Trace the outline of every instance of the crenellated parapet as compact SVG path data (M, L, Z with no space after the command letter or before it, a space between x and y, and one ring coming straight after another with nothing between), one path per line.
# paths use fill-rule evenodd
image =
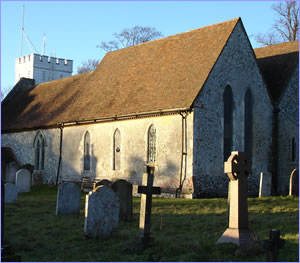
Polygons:
M42 55L33 53L25 56L20 57L16 59L15 68L15 78L17 83L21 77L35 79L36 84L62 78L67 77L72 75L73 67L73 60L66 59L49 56Z

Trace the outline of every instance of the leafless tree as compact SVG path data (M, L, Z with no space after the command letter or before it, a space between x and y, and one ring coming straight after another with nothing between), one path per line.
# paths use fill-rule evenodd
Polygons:
M88 61L84 61L81 66L78 66L77 71L78 74L80 74L92 71L92 70L96 69L96 68L98 65L99 64L99 60L97 59L88 59Z
M283 2L279 2L273 5L272 4L272 9L277 13L278 17L275 21L270 32L266 34L257 34L255 37L256 42L263 45L269 45L276 44L282 42L294 41L299 39L299 20L298 16L299 12L299 5L298 1L287 1Z
M8 86L1 87L1 103L4 99L12 89L14 87L11 85L6 85Z
M131 28L127 28L123 30L119 33L114 33L113 36L117 39L112 41L106 42L102 41L100 45L97 45L97 48L100 48L108 52L122 48L124 48L147 42L161 37L163 36L161 32L157 31L156 28L152 27L146 27L136 26Z

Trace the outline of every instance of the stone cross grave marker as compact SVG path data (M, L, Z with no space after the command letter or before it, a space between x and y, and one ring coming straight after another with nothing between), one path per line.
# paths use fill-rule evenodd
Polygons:
M4 185L5 191L4 190L5 196L5 203L8 204L15 203L13 202L17 201L18 197L18 192L15 184L7 183Z
M233 243L239 246L251 246L256 237L252 233L248 228L248 205L247 201L248 187L247 178L251 172L251 168L250 165L246 159L245 154L242 152L233 151L228 159L224 164L224 171L228 176L230 180L230 193L229 201L230 199L229 212L229 226L222 236L218 239L217 243Z
M154 165L152 164L147 164L147 172L143 176L142 182L142 186L138 186L138 191L141 195L140 216L139 227L140 231L139 236L141 238L142 242L148 242L150 239L151 214L152 202L152 195L155 194L161 195L161 188L159 187L153 187L154 173Z
M31 175L30 171L24 168L23 168L18 171L17 170L16 177L16 184L17 190L19 193L26 192L30 192L31 179Z
M79 185L73 182L63 182L59 184L58 189L57 197L56 210L56 215L71 215L80 214L80 206L81 190Z
M299 196L299 171L298 169L294 169L291 174L290 179L289 195L291 196L294 195Z
M260 179L259 194L259 198L265 196L269 196L271 195L272 181L272 174L270 173L265 172L261 172Z
M16 176L16 174L19 169L19 167L17 163L15 162L12 162L8 163L5 169L6 169L5 173L6 177L5 179L5 183L10 183L15 184Z
M120 200L120 213L119 215L121 220L125 220L126 221L131 219L133 214L132 209L132 184L125 180L121 179L112 183L111 187L114 192L116 192Z
M119 212L120 206L119 199L115 192L110 188L106 186L102 185L89 192L86 196L85 213L84 232L84 236L88 238L105 237L111 235L113 231L117 229L119 224Z

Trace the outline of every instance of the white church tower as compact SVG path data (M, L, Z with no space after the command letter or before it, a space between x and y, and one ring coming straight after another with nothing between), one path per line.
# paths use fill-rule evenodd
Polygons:
M50 56L45 56L45 33L43 39L43 44L42 55L38 52L29 38L25 32L24 27L24 4L23 6L22 22L21 43L21 56L16 59L15 68L15 85L22 78L27 78L35 80L35 85L53 80L64 78L72 75L73 67L73 60L69 60ZM31 50L32 54L24 56L22 55L23 45L23 36L27 40L27 44ZM32 52L32 48L34 49L36 53Z
M27 78L34 79L36 85L45 82L62 78L67 77L72 75L73 67L73 60L71 60L36 54L34 53L29 55L23 56L16 59L15 68L15 82L17 83L22 77Z

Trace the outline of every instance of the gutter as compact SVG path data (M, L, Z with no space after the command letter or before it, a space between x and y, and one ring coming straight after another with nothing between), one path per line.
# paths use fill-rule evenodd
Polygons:
M36 130L39 129L43 129L60 128L60 125L63 125L64 127L68 126L72 126L88 124L107 122L110 122L120 120L124 120L142 118L167 115L175 114L179 114L182 112L191 112L191 108L189 107L187 108L178 108L165 110L161 110L145 112L136 113L120 115L116 115L107 117L97 118L82 120L78 121L74 120L58 123L50 125L38 126L30 128L12 129L5 130L1 130L1 134L8 133L19 132Z
M179 187L176 189L175 194L175 198L180 198L182 191L183 185L186 178L187 159L187 117L189 114L188 110L184 112L182 112L178 113L182 116L182 139L181 137L182 143L182 147L181 162L181 166L179 182ZM184 177L183 174L183 162L185 167L184 172Z
M60 129L60 149L59 158L57 171L56 182L56 186L58 183L59 176L61 164L62 155L62 151L63 135L63 131L64 125L62 124L58 124Z

